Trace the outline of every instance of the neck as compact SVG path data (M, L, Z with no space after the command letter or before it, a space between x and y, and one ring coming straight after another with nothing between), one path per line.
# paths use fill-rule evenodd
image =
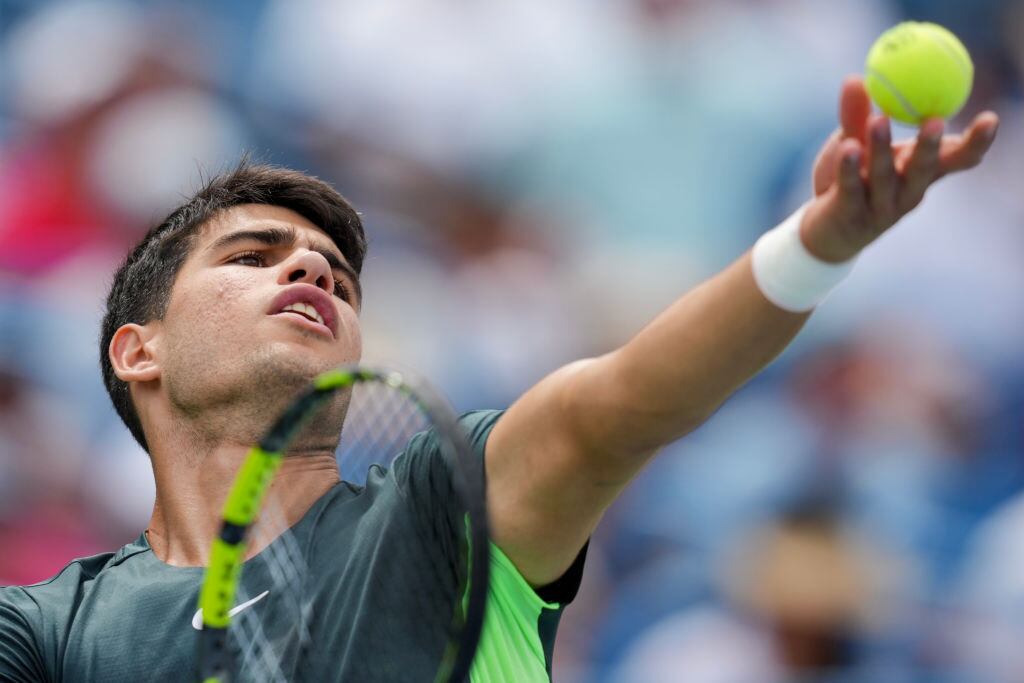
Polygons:
M211 544L220 527L223 505L233 481L251 445L244 442L208 444L183 443L179 440L172 444L165 442L150 445L157 490L155 507L147 530L147 538L157 557L165 563L175 566L205 566ZM289 451L268 491L264 509L273 508L273 524L257 524L258 533L250 535L246 557L252 557L284 531L296 523L315 502L340 480L334 450L327 448ZM198 453L199 457L187 457L187 453Z

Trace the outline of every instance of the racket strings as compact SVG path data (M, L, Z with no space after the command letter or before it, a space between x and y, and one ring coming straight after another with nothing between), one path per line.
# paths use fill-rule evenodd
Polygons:
M370 627L377 631L367 634L367 640L381 643L393 640L397 626L410 638L409 648L430 648L425 642L432 637L438 646L433 659L441 656L444 644L457 636L456 615L462 604L461 591L466 581L464 506L456 495L451 475L455 454L444 451L441 440L433 441L442 452L428 452L418 447L425 443L423 433L433 426L421 407L411 396L380 383L369 383L355 387L339 450L339 462L346 479L363 483L373 463L389 464L412 443L397 476L409 509L408 529L395 560L417 567L415 571L379 571L373 576L374 590L387 595L391 605L400 606L402 626L387 618ZM378 681L381 674L373 660L367 660L366 670L357 672L355 677ZM411 680L406 670L391 680ZM429 674L412 680L430 680Z
M357 484L364 484L369 468L375 464L388 465L405 447L412 436L430 427L429 421L414 400L400 391L379 383L356 385L342 434L338 452L340 468L344 479Z
M237 615L234 630L238 645L241 651L239 659L240 665L240 679L257 683L278 683L285 680L280 659L264 632L261 620L255 616L253 611L243 611ZM252 597L240 586L237 594L241 603L248 601Z
M448 466L408 461L403 466L418 473L405 491L411 513L406 521L409 528L396 555L397 562L370 574L371 591L384 596L393 614L369 622L359 635L363 642L394 644L397 629L422 636L427 642L425 659L441 657L443 645L456 637L461 623L462 592L467 580L464 506L459 504ZM257 610L241 610L232 629L238 645L240 681L306 680L295 676L305 653L315 642L308 549L304 552L293 533L287 527L280 509L269 496L252 534L275 539L255 558L265 566L282 612L274 615L289 626L262 624ZM429 429L432 424L418 403L407 394L378 382L355 385L337 453L344 480L365 487L368 472L376 466L389 467L414 436ZM353 680L379 680L382 676L378 659L364 656L366 670L353 672ZM237 603L250 599L241 590L247 573L253 572L252 561L243 566ZM404 680L407 673L395 672L394 680ZM401 565L415 566L415 571L401 571ZM416 458L432 458L433 454L417 453ZM441 460L451 456L442 452Z
M239 651L240 679L246 681L273 683L294 680L295 657L292 667L285 666L285 655L290 645L297 647L299 654L309 641L309 606L303 604L302 598L308 574L308 567L294 535L288 529L282 510L275 499L269 497L261 511L259 522L253 530L255 537L274 538L252 562L261 564L270 580L269 586L259 595L253 596L246 590L244 582L239 584L237 601L240 606L254 598L258 600L264 595L274 595L278 606L285 611L287 622L294 626L294 635L269 637L255 610L244 609L236 615L237 624L232 631ZM289 675L284 674L286 669L291 670Z
M309 576L309 569L305 558L307 554L300 548L295 536L288 528L282 511L276 500L272 500L264 507L261 517L266 516L266 523L278 533L277 542L269 544L264 551L271 582L281 597L280 603L284 608L288 622L293 625L293 632L287 636L286 641L293 644L297 649L297 656L293 658L293 669L301 659L301 655L311 640L309 626L312 615L312 601L307 598L307 583Z

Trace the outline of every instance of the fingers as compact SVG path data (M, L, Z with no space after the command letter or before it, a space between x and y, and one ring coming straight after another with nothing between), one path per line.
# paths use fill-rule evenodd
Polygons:
M849 139L842 142L839 149L838 178L838 200L841 212L850 218L862 217L867 209L867 193L864 181L861 175L862 148L859 142L853 139Z
M893 143L888 119L883 116L872 116L870 100L861 77L851 76L844 81L840 97L840 127L824 144L815 162L813 174L814 193L833 216L847 226L852 241L865 246L921 202L929 186L945 174L971 168L979 164L993 143L999 124L998 116L991 111L978 115L962 135L943 135L944 121L934 117L923 122L915 139Z
M868 171L868 203L878 223L889 225L895 221L895 204L899 182L894 163L889 121L885 116L872 117L868 127L870 139Z
M813 189L815 196L823 194L832 184L836 176L836 168L841 137L841 130L836 130L829 137L819 152L814 163L812 177Z
M814 256L826 262L839 263L849 260L874 238L873 230L868 229L866 193L861 173L862 147L857 139L845 139L838 145L835 163L832 169L835 180L825 193L816 197L809 206L801 231L801 236L805 244Z
M856 75L851 75L845 79L841 90L839 115L843 138L853 138L866 144L868 120L871 113L871 102L861 77Z
M819 196L829 189L837 177L837 166L840 160L839 147L842 140L851 138L866 145L868 121L871 111L871 104L861 77L856 75L846 77L841 89L839 104L839 112L840 128L832 134L823 146L815 161L813 175L813 187L815 195Z
M931 118L922 123L917 138L904 169L904 180L897 202L897 210L901 216L921 202L927 188L940 176L939 154L944 124L941 118Z
M998 117L994 112L986 111L977 116L963 135L946 136L940 147L940 170L943 175L949 173L966 170L979 164L991 146L995 138L999 123Z

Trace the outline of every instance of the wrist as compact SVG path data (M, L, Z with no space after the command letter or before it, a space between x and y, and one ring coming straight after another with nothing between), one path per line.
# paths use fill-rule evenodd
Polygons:
M849 258L839 263L831 262L813 252L804 241L802 226L809 205L804 205L779 225L763 235L754 246L751 256L751 263L755 282L765 298L780 308L792 312L808 312L821 303L846 277L852 269L855 262L855 258Z
M820 207L816 206L812 203L802 207L804 213L799 226L799 236L802 244L810 255L822 262L833 264L842 264L856 258L865 245L857 243L856 239L845 239L842 228L822 224Z

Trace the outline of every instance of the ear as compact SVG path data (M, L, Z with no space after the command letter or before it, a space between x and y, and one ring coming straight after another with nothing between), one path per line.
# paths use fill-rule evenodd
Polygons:
M121 326L112 337L108 350L109 357L115 373L123 382L148 382L159 378L161 370L156 352L159 339L157 322L152 322L145 325L130 323Z

